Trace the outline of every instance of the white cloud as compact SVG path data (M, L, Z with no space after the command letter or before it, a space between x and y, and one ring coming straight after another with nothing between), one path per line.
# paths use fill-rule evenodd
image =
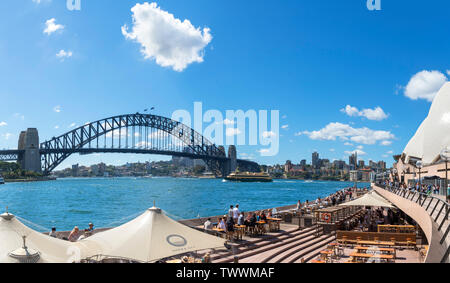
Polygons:
M353 144L348 142L345 142L344 145L347 146L353 146Z
M351 117L364 117L370 120L380 121L388 118L388 116L381 107L377 107L373 109L364 109L360 111L359 110L358 108L348 105L343 109L341 109L341 111Z
M447 70L446 72L449 77L450 75L450 70Z
M14 135L10 133L4 133L6 134L2 134L2 137L7 140L8 140Z
M73 57L71 56L73 55L72 51L69 51L61 50L56 54L56 58L57 57L63 61L67 58Z
M361 150L357 149L358 150L350 151L346 151L344 152L348 155L353 155L351 154L357 153L358 157L359 156L367 155L365 154L367 153Z
M404 92L405 96L413 100L424 99L431 102L434 98L439 90L448 80L446 76L442 73L438 71L430 71L424 70L414 75L410 80L406 87Z
M266 131L262 133L262 137L267 139L268 138L276 137L278 135L275 132L271 131Z
M357 149L363 150L361 149L365 148L361 145L358 145L360 146L357 146Z
M341 109L341 112L345 113L349 116L359 116L359 112L358 108L350 106L351 105L347 105L344 109Z
M9 125L5 122L4 121L0 122L0 127L6 126Z
M379 141L386 141L394 139L395 135L388 131L377 130L373 130L366 127L362 128L354 128L349 125L336 122L328 124L325 128L317 131L304 131L296 135L306 134L310 139L315 140L328 140L333 141L338 138L344 141L354 142L356 143L370 145L376 144Z
M72 128L76 126L76 123L73 123L69 125L69 128Z
M49 35L59 30L63 30L64 28L64 26L60 24L55 24L56 20L57 19L54 18L47 20L45 24L46 26L46 27L43 32Z
M174 17L174 15L160 9L156 3L147 3L137 4L131 9L133 21L131 32L128 32L127 25L122 26L122 33L126 39L133 40L141 44L141 51L145 59L154 59L158 65L165 67L172 67L173 70L181 72L190 64L195 62L199 63L203 62L204 52L205 47L211 42L212 38L209 27L201 29L193 26L190 21L186 19L182 21Z
M395 153L391 150L386 153L388 154L393 154Z
M280 128L284 129L288 129L289 127L289 125L284 125Z
M56 106L53 108L54 112L59 113L61 112L61 106L57 105L59 106Z
M331 147L330 152L335 152L335 150L336 149L332 148Z
M263 149L256 151L258 152L262 155L269 153L271 151L268 149Z
M389 146L392 145L392 141L384 140L386 141L382 141L381 144L381 145L385 146Z
M57 125L53 128L58 129L59 129L59 125Z
M226 119L222 122L226 125L234 125L235 123L236 122L228 119Z
M233 128L227 128L226 131L226 135L229 136L235 136L241 134L241 131L239 129Z

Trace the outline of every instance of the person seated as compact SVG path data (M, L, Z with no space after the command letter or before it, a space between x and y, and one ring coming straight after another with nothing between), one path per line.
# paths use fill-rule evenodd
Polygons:
M241 214L239 216L237 224L240 226L241 226L245 225L244 216L244 212L241 212Z
M87 229L89 232L93 232L94 230L94 224L93 223L89 223L89 228Z
M68 240L71 242L76 242L80 236L79 233L79 229L76 225L69 235Z
M267 218L264 212L265 211L262 211L260 217L259 221L262 221L267 222Z
M223 218L220 218L217 226L218 229L226 230L226 226L224 221Z
M256 227L257 217L255 213L253 213L250 219L249 224L248 226L251 227L255 227L255 225Z
M204 229L207 230L211 230L213 226L211 222L211 220L209 217L206 222L204 224Z
M49 234L50 237L57 238L56 228L54 227L52 227L51 232Z

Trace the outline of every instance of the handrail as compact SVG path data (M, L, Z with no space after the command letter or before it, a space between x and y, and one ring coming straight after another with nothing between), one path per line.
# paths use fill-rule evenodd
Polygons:
M438 231L442 231L444 227L445 231L441 240L440 241L441 246L445 241L450 231L450 226L448 223L446 229L444 225L449 216L450 208L450 204L443 200L427 194L420 192L392 186L385 186L387 185L376 183L377 187L388 191L411 201L417 196L417 199L414 201L422 207L424 207L426 200L431 199L425 209L428 214L429 209L432 209L431 213L429 214L431 219L438 225ZM449 245L440 263L445 263L450 255L450 245ZM438 223L438 220L444 210L445 207L445 215L440 223ZM433 220L433 215L437 208L440 207L438 211L437 215ZM434 199L436 200L436 204L434 206L430 206Z

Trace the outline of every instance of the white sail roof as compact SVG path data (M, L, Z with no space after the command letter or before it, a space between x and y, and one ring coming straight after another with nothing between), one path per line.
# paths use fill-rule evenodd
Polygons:
M159 208L151 208L143 214L135 219L117 228L96 234L79 242L83 246L83 250L89 251L91 257L98 254L115 257L122 257L137 260L143 262L149 262L188 252L224 247L225 240L193 229L169 218Z
M374 192L370 192L372 193L368 193L361 197L352 201L341 204L339 205L342 206L361 206L382 207L391 208L395 207L381 196Z
M55 263L78 262L83 259L95 256L103 256L115 258L125 258L142 262L149 262L189 252L224 247L225 240L193 229L169 218L159 208L151 208L133 220L121 226L104 232L100 232L90 237L74 243L53 238L31 229L20 222L17 218L10 214L4 214L0 216L0 263L13 263L18 261L8 255L12 252L23 247L23 236L26 236L26 245L30 250L34 250L40 253L40 263Z
M434 99L428 115L419 128L404 150L407 158L406 163L413 157L421 159L426 165L438 161L442 150L450 146L450 82L447 82L440 90Z
M70 258L74 255L71 252L73 243L53 238L33 230L21 223L17 218L10 214L2 214L0 217L0 263L16 263L17 261L9 256L9 253L23 246L23 236L26 236L26 246L40 253L40 258L39 263L61 263L72 262Z

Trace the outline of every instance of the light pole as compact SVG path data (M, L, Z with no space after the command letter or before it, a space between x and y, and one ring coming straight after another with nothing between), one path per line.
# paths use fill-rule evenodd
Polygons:
M421 180L421 170L423 167L423 162L421 161L417 161L416 164L416 166L419 170L419 186L421 186L422 185Z
M447 202L448 194L448 162L450 158L450 149L447 147L443 149L440 154L441 159L445 161L445 194L446 200Z

